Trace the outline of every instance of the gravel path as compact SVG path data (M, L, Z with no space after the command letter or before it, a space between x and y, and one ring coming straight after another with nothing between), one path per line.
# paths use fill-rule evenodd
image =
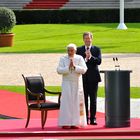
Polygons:
M56 69L57 66L59 61L60 56L62 56L65 54L55 54L51 53L53 54L0 54L0 85L24 85L23 78L22 80L21 74L32 74L30 75L38 74L42 74L44 78L46 85L61 85L61 76L57 74ZM140 54L103 54L103 59L101 67L100 65L100 70L113 70L114 68L114 63L112 59L114 57L118 57L121 68L121 69L132 70L133 72L131 75L131 86L140 86L140 76L139 72L140 68ZM104 76L102 73L102 82L100 83L100 87L104 85Z

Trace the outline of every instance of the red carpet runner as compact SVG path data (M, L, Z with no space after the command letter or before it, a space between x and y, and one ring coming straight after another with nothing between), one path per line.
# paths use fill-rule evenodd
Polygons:
M68 2L68 0L31 0L33 1L29 3L23 8L26 9L58 9L62 7L62 6Z
M0 90L0 115L3 115L16 118L26 118L27 116L27 110L25 97L24 95L12 92L3 90ZM58 112L57 110L55 111L49 111L48 113L48 117L51 118L58 118ZM32 119L35 118L40 118L40 112L38 111L32 111L31 113L31 117ZM97 112L97 117L104 117L104 113Z
M3 90L0 90L0 115L3 115L15 118L26 118L27 116L27 110L25 97L24 95L12 92ZM32 111L31 114L31 118L40 118L40 112L38 111ZM58 113L58 111L51 111L48 113L48 117L55 118L57 117Z
M126 138L124 139L136 138L140 138L140 128L139 123L140 125L140 119L131 119L131 127L121 128L105 128L104 124L105 124L104 118L101 118L97 119L98 123L98 125L97 126L89 125L87 127L78 129L68 129L70 130L59 128L57 124L58 120L54 118L54 119L49 118L46 123L44 130L41 129L40 119L31 119L29 124L28 128L24 128L26 120L25 119L11 120L0 120L0 137L43 137L48 138L52 137L59 138L75 138L79 137L82 138L86 138L91 137L92 139L95 138L103 138L101 139L110 138L114 138L119 139Z
M89 125L85 128L65 130L61 128L59 128L57 124L58 122L57 117L58 119L58 111L50 111L48 114L48 118L44 130L41 129L41 122L39 118L40 118L40 114L38 111L34 111L31 115L31 119L28 128L25 128L26 119L19 119L11 120L13 119L4 120L0 120L0 139L3 137L10 137L8 138L15 137L46 137L67 138L71 137L71 138L75 137L88 138L103 138L101 139L110 138L119 138L117 139L123 138L127 139L132 138L140 138L140 119L131 119L131 127L121 128L107 128L105 127L105 123L104 114L98 112L97 115L97 120L98 124L97 126ZM20 94L3 90L0 90L0 114L18 118L26 118L26 107L25 96Z

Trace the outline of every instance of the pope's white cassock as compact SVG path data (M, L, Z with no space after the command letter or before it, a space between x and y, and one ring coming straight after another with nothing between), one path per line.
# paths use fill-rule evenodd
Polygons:
M70 63L70 59L68 55L61 57L60 60L59 65L57 69L58 74L62 74L62 94L61 98L60 109L58 125L61 126L84 126L87 124L86 119L85 106L84 101L84 97L82 79L82 74L86 73L87 67L83 58L79 55L76 55L75 53L73 60L75 67L75 69L71 70L69 68Z

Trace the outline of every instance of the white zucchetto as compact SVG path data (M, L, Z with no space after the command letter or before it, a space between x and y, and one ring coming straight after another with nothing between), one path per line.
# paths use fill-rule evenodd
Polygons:
M72 48L74 48L75 52L77 50L77 46L73 43L71 43L67 45L67 49Z

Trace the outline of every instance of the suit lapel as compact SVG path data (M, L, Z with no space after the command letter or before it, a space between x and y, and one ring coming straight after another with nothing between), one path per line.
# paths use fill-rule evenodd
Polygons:
M85 52L85 46L82 46L82 51Z
M91 46L91 50L90 51L93 56L95 53L95 47L93 46Z
M86 57L85 52L85 46L82 46L82 56L85 58Z

